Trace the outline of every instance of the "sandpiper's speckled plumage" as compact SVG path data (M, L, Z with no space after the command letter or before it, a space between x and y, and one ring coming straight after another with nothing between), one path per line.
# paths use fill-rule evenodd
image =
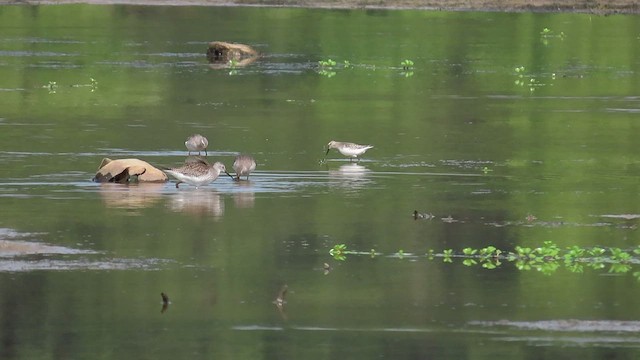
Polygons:
M255 160L252 156L246 155L238 155L235 159L233 164L233 168L236 174L236 180L240 180L240 176L246 176L248 181L250 173L256 168L256 164Z
M207 138L199 134L193 134L185 141L185 145L189 151L189 156L193 152L198 152L198 155L200 155L201 151L204 151L206 156L207 154L208 141Z
M222 171L231 177L232 177L226 170L225 165L219 162L210 165L205 161L201 159L197 159L196 161L187 162L180 167L167 169L164 169L165 172L177 179L176 189L180 183L185 183L193 185L197 188L201 186L206 185L216 180Z
M343 155L349 157L350 159L357 158L365 153L369 149L374 147L371 145L362 145L349 142L341 142L331 140L327 145L327 150L325 156L328 154L331 149L335 149L339 151Z

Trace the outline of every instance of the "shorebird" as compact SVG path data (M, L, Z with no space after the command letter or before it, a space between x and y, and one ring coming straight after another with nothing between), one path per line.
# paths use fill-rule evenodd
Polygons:
M196 159L195 161L187 162L180 167L174 168L168 168L162 169L167 173L177 179L176 188L178 188L180 183L185 183L193 185L197 188L201 186L206 185L216 180L222 171L233 178L226 170L225 165L219 162L209 165L204 159Z
M187 138L185 145L189 151L189 155L191 155L191 152L198 152L198 155L200 155L201 151L204 151L206 156L207 154L208 141L207 138L199 134L194 134Z
M256 168L256 164L255 160L252 156L246 155L238 155L235 159L233 164L233 168L236 174L236 180L240 180L240 176L247 176L247 181L249 177L249 174Z
M369 149L374 147L371 145L361 145L349 142L340 142L331 140L327 145L327 150L325 156L326 157L331 149L337 149L341 154L350 158L350 162L354 158L358 159L358 156L362 155Z

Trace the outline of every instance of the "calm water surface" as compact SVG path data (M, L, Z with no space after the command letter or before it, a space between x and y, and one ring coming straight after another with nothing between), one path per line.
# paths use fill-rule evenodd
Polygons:
M74 5L74 6L0 6L0 332L0 359L211 359L357 359L638 358L640 354L637 260L619 268L573 268L562 263L525 270L506 260L492 270L459 257L465 248L495 247L507 253L517 246L536 248L548 240L561 247L636 249L638 244L640 158L636 149L640 120L640 22L637 16L598 16L566 14L453 13L445 12ZM103 158L138 158L166 167L185 161L184 139L196 131L210 138L209 157L230 166L237 153L252 153L259 166L249 182L236 183L225 177L204 188L166 184L97 184L90 181ZM209 40L242 42L258 49L263 57L246 68L211 69L204 56ZM351 163L333 150L323 164L324 147L331 139L375 145L359 163ZM350 252L342 259L330 256L330 250L343 243ZM435 215L431 220L413 220L412 211ZM273 304L285 284L284 306ZM164 309L159 292L168 293L171 303ZM455 256L450 264L441 256L449 248ZM318 67L318 60L335 60L335 66ZM413 67L403 68L404 59L413 60Z

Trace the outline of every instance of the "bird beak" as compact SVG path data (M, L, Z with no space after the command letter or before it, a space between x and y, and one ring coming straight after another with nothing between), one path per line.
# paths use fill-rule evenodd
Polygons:
M225 171L225 172L230 178L234 179L234 178L229 172Z
M330 150L330 148L327 148L325 155L326 158L326 154L327 156Z

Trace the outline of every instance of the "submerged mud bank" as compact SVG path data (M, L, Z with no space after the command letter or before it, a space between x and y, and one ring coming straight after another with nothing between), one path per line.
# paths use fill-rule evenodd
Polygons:
M262 6L352 9L362 8L367 9L415 9L461 11L488 11L521 12L527 11L538 12L580 12L600 14L629 13L640 13L640 5L637 1L629 0L568 0L564 1L552 0L443 0L289 0L133 0L0 0L0 4L71 4L75 3L98 4L158 5L165 6Z

